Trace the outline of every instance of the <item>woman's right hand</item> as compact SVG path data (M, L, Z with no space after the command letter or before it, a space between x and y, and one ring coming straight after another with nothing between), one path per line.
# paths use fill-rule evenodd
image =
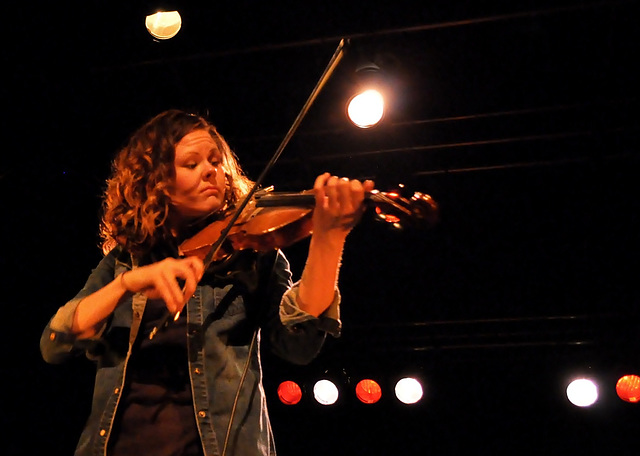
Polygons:
M179 313L193 293L204 272L204 266L202 261L194 256L181 259L168 258L156 263L132 269L121 274L107 285L82 299L78 304L75 312L71 330L81 338L93 337L102 323L123 301L123 297L127 292L132 293L141 292L150 299L162 299L165 303L168 310L173 314Z
M150 299L162 299L165 303L168 310L173 314L180 312L188 300L193 294L204 272L203 261L196 257L188 257L179 259L170 258L148 265L139 267L123 273L118 279L126 291L134 293L141 292Z

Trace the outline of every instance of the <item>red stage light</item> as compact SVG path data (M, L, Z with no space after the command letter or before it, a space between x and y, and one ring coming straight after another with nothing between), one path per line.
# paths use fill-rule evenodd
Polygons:
M623 400L627 402L634 403L640 402L640 377L636 375L626 375L621 377L618 381L616 385L616 391L618 396Z
M378 383L373 380L368 379L364 379L357 384L355 389L356 395L360 401L366 404L372 404L377 402L381 397L381 388Z
M296 383L292 381L285 381L279 384L277 391L278 396L282 403L289 405L295 405L301 400L302 396L302 392L300 386Z

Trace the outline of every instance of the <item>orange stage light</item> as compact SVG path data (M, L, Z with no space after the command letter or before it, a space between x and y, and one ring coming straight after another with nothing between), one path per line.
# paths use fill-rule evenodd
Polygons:
M369 379L364 379L357 383L355 391L356 395L360 401L366 404L371 404L375 403L379 401L381 397L381 388L379 384L373 380Z
M634 403L640 402L640 377L636 375L624 375L617 381L616 388L617 395L623 400L627 402Z
M301 400L302 396L302 392L300 386L296 383L292 381L284 381L278 386L277 393L279 398L281 402L287 405L295 405Z

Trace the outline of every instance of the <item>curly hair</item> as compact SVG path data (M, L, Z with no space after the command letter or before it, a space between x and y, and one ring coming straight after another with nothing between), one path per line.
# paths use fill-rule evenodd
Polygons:
M179 110L168 110L154 117L135 132L130 138L127 145L118 152L112 164L112 172L103 195L102 216L100 225L101 247L105 254L118 245L135 256L147 254L156 244L169 241L177 227L172 226L170 189L175 181L175 146L185 136L196 129L209 131L221 154L226 178L226 192L223 210L231 208L250 191L253 183L243 172L234 153L215 127L207 121L204 117Z

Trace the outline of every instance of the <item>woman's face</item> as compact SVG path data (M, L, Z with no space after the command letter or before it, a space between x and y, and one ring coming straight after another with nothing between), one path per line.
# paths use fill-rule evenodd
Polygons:
M170 192L172 203L177 212L187 219L197 218L211 214L222 207L225 201L225 173L222 163L222 155L208 131L204 130L195 130L182 138L176 145L174 165L175 169L175 184Z

